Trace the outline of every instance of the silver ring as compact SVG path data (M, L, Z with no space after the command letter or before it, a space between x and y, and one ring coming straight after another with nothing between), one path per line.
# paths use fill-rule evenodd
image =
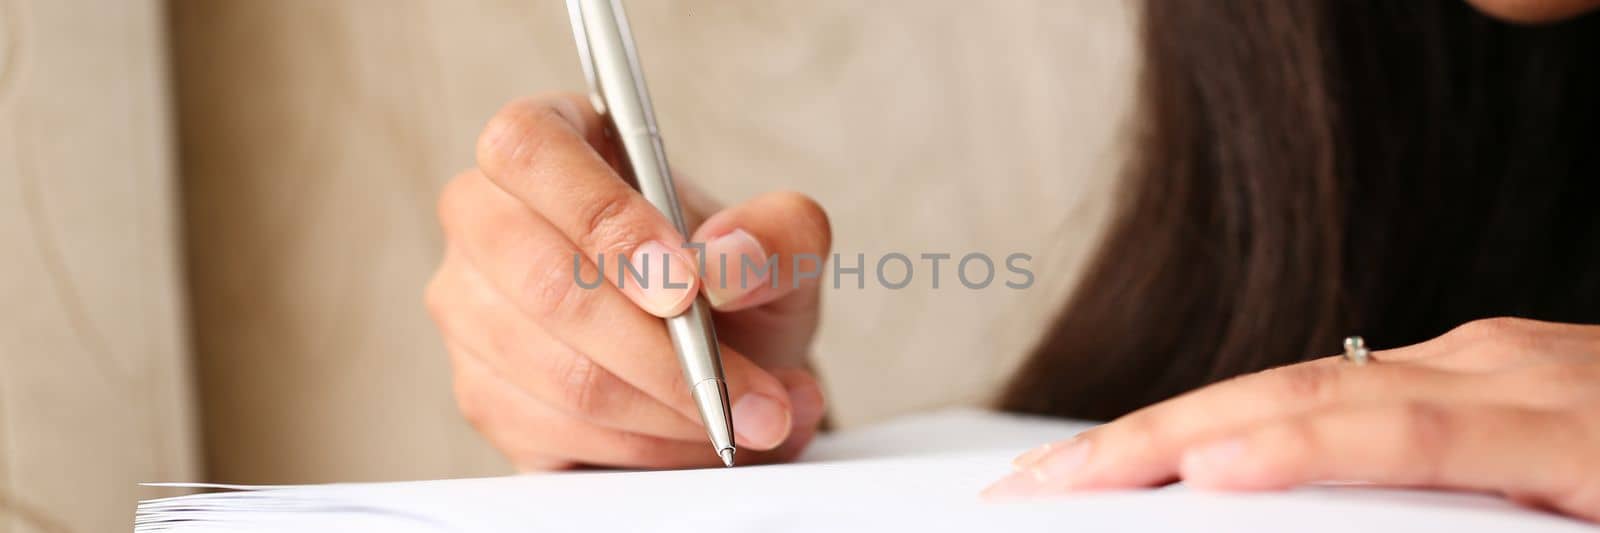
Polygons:
M1370 352L1366 346L1362 337L1358 336L1351 336L1344 339L1344 359L1358 366L1367 364L1369 362L1377 362L1371 357Z

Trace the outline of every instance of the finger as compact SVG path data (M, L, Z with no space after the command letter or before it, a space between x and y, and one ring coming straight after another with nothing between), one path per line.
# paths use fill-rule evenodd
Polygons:
M662 439L587 424L550 409L494 374L471 352L452 342L451 349L457 380L457 399L462 412L491 443L509 457L523 471L563 468L574 463L620 467L649 468L672 468L721 466L721 460L704 439L690 442ZM761 464L793 460L809 443L823 416L821 396L809 374L792 372L780 373L798 409L791 438L778 448L768 451L741 449L737 457L738 465Z
M724 311L743 309L768 303L794 291L816 286L820 277L809 275L821 271L821 264L831 245L831 231L826 213L814 200L795 192L773 192L712 215L696 232L692 242L704 244L704 253L699 255L702 287L713 306Z
M1510 22L1530 25L1553 23L1575 16L1600 7L1600 0L1555 0L1533 1L1497 0L1467 0L1475 7L1485 13Z
M521 207L506 192L489 185L483 176L470 174L452 182L441 199L446 234L490 284L531 321L611 373L694 421L701 420L662 320L637 308L616 287L606 284L580 286L578 280L598 280L595 264L580 256L560 232L538 215ZM725 344L720 347L739 445L756 449L771 449L786 439L791 423L787 395L780 381Z
M810 372L792 368L773 371L774 375L782 382L788 392L793 411L793 425L790 435L781 446L770 451L757 453L757 462L785 462L795 459L814 439L826 414L826 408L824 398L820 385Z
M429 287L429 308L444 335L483 359L484 365L526 393L568 416L601 426L656 437L691 441L705 439L705 430L699 423L617 377L565 343L549 335L540 325L525 318L476 271L462 260L453 245L446 253L444 264Z
M707 443L666 439L593 425L550 408L494 373L480 361L481 357L458 345L451 348L453 365L456 378L456 395L460 410L485 437L520 469L525 469L526 458L554 458L583 464L639 468L656 468L717 465L722 461Z
M820 291L815 287L794 292L782 298L761 306L736 311L716 313L719 341L753 355L763 368L802 368L807 366L811 356L811 339L818 325Z
M1186 484L1202 488L1229 490L1279 489L1316 481L1349 480L1391 485L1498 491L1592 518L1600 517L1600 469L1593 452L1592 430L1565 413L1513 407L1461 405L1425 402L1407 402L1383 407L1338 408L1276 419L1196 446L1184 454L1181 471Z
M517 471L526 472L570 469L578 465L574 462L516 447L520 440L506 438L507 432L498 426L499 420L489 418L500 399L493 395L485 394L476 390L480 377L476 375L463 375L457 372L457 358L474 356L464 345L446 337L445 342L446 351L452 365L453 389L458 411L468 423L494 447L502 453Z
M682 247L685 238L668 219L625 181L592 146L591 139L603 131L602 122L585 98L574 95L555 95L518 100L507 105L488 123L477 145L477 165L494 184L551 223L587 257L603 267L608 263L614 268L600 268L606 278L644 310L662 317L681 314L698 290L692 253ZM627 265L639 269L638 276Z
M1482 398L1476 379L1403 364L1350 365L1328 358L1256 373L1216 384L1136 412L1065 442L1052 445L1050 450L1025 455L1018 468L1050 491L1136 487L1165 483L1175 476L1180 452L1196 441L1252 423L1333 405L1430 397L1441 400Z

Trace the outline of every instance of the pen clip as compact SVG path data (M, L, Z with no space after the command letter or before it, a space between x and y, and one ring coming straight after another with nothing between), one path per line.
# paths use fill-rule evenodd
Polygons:
M585 15L582 6L582 0L566 0L572 30L585 79L588 85L591 103L599 115L606 115L606 109L598 78L594 59L584 22Z

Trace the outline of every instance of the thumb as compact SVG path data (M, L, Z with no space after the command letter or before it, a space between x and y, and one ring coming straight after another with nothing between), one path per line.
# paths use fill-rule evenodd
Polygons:
M691 241L705 244L701 254L703 287L713 307L722 311L733 311L757 306L774 301L794 291L815 286L825 258L831 246L831 230L826 213L814 200L797 192L784 191L765 194L711 216L697 230Z

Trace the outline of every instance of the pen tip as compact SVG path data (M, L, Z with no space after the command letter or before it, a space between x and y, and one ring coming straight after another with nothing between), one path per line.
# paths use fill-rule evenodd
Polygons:
M734 455L735 449L731 448L724 448L719 451L719 455L726 467L730 467L734 466Z

